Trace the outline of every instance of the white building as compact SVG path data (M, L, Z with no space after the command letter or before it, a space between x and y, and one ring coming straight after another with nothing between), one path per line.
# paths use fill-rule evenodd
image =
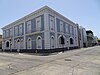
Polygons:
M86 29L81 26L79 26L80 34L80 48L85 47L87 47L87 38Z
M18 50L16 51L25 50L34 50L38 49L42 50L46 50L55 49L53 50L60 48L67 48L65 49L73 48L77 48L78 46L78 40L77 25L73 22L60 14L47 6L45 6L36 11L16 21L2 28L3 32L3 44L2 46L3 50Z
M94 45L98 45L98 37L96 36L95 35L93 39Z

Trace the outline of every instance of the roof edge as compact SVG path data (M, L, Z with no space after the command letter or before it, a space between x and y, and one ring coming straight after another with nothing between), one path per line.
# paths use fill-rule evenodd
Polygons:
M2 29L2 30L7 27L11 25L15 24L19 21L27 18L27 17L36 13L39 11L43 10L48 9L63 17L63 18L76 25L76 23L75 23L69 19L64 16L53 9L46 5L38 9L27 15L22 17L22 18L19 19L7 25L0 29Z
M11 25L16 23L21 20L25 19L29 16L33 14L34 14L40 10L40 11L45 9L49 7L46 5L36 10L31 13L27 14L29 15L23 16L23 17L16 20L17 21L13 21L13 22L8 24L1 28L2 29L3 29Z

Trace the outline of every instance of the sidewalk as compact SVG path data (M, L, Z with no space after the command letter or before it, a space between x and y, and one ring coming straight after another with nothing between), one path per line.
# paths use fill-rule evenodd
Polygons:
M5 52L0 52L0 55L5 56L7 56L15 58L19 58L22 59L20 58L29 59L27 58L31 59L29 58L34 59L41 59L41 58L45 59L46 58L48 60L47 58L51 58L51 59L55 57L58 58L60 58L64 56L70 56L74 54L75 54L86 51L87 50L93 49L95 47L90 47L86 48L77 49L66 51L64 53L62 52L53 53L49 54L43 54L29 53L20 53L8 52L9 53ZM66 55L66 53L67 53L67 54Z

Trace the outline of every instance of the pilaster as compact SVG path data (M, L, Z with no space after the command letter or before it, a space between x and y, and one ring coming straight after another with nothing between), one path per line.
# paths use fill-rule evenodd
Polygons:
M24 42L24 49L26 49L26 33L25 32L26 32L25 28L26 30L25 25L25 21L24 23L24 40L23 38Z
M47 10L45 10L44 17L44 31L45 29L44 34L44 41L45 49L50 49L50 36L49 25L48 18L48 14Z

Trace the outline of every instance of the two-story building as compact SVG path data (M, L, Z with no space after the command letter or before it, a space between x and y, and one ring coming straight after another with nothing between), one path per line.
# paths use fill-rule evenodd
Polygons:
M94 36L93 39L94 46L97 45L98 45L98 37L96 36Z
M15 50L19 51L22 50L51 50L51 49L53 50L61 48L71 49L72 48L78 48L78 37L77 24L76 24L62 15L52 9L47 6L45 6L36 11L31 13L32 14L27 15L24 17L2 28L3 32L3 42L2 46L3 50L12 50L10 51Z

